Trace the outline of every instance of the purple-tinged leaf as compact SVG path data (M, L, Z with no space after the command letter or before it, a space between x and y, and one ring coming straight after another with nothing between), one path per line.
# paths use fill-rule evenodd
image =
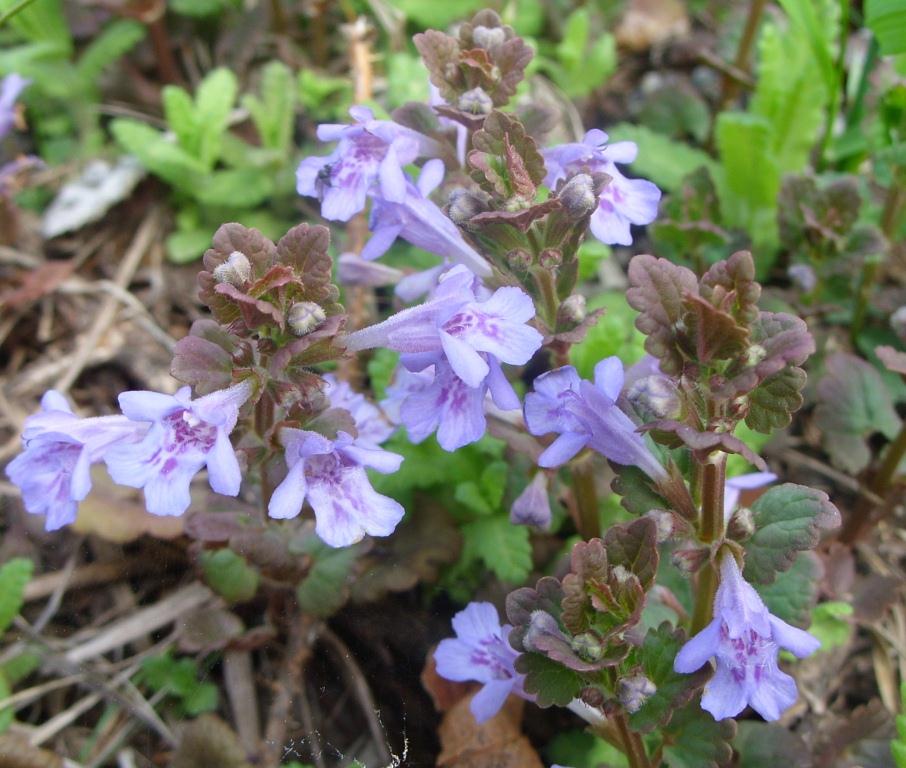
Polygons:
M627 292L627 302L640 313L635 322L636 327L646 335L645 350L660 360L661 370L667 374L678 374L682 368L683 360L677 348L678 338L681 332L678 328L686 309L685 297L698 295L698 282L694 273L687 268L675 265L666 260L643 254L635 256L630 263L628 272L630 287Z
M893 372L906 376L906 353L897 350L890 346L879 346L874 350L878 357L887 369Z
M755 268L751 253L747 251L737 251L726 260L718 262L711 266L700 281L701 296L715 307L732 315L737 321L747 324L755 320L758 315L757 303L762 289L755 279Z
M637 576L642 586L646 591L653 585L657 570L659 556L657 546L657 525L651 517L643 517L631 522L612 526L607 532L603 539L610 567L621 566Z
M793 484L785 484L771 488L762 494L752 507L755 532L745 543L746 556L744 576L748 580L767 585L773 581L778 571L786 571L792 566L799 552L815 548L819 542L821 531L838 527L841 521L840 514L825 492Z
M743 441L729 433L721 433L710 431L700 431L687 424L671 420L658 420L644 425L644 429L675 434L678 439L702 459L715 450L720 450L728 453L739 454L761 471L767 471L767 466L762 458L753 452Z
M199 394L206 394L231 385L234 362L233 355L238 346L239 339L224 331L216 322L206 318L194 322L189 334L178 341L174 349L170 372L177 379L194 387Z
M468 157L468 165L472 167L471 177L487 192L505 200L533 201L535 197L537 188L544 180L546 172L543 158L534 141L516 118L499 111L494 111L486 119L481 130L474 134L472 143L473 148Z
M685 310L683 319L692 347L689 351L691 358L701 364L707 365L715 360L726 360L737 359L744 354L748 346L748 329L739 325L732 315L717 308L700 296L688 295L684 301Z

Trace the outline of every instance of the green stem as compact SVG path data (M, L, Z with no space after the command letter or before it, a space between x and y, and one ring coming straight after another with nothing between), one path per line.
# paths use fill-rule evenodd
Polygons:
M614 715L610 718L615 725L623 743L623 748L630 766L630 768L652 768L640 736L636 733L630 731L625 715L620 713Z
M850 326L850 339L853 347L857 347L857 343L866 317L870 299L882 259L879 255L866 258L862 270L856 297L856 304Z
M842 100L841 96L845 79L845 60L849 28L850 6L849 0L840 0L840 30L837 59L835 65L835 77L829 101L822 140L819 145L820 151L817 160L817 168L820 172L826 168L826 155L832 138L835 119Z
M573 490L578 512L577 526L582 537L585 541L601 536L600 519L597 491L592 461L587 458L576 463L573 468Z
M703 543L709 544L722 539L724 535L724 521L723 510L727 455L721 452L709 460L701 464L701 500L702 504L699 531L699 537ZM697 633L707 625L711 618L714 595L717 587L717 575L712 564L708 561L699 572L696 587L692 626L693 634Z
M255 429L258 436L263 441L268 432L272 429L274 423L275 407L274 401L266 391L261 397L255 407ZM264 518L267 519L270 500L273 492L268 475L267 462L264 462L261 467L261 504Z
M540 267L535 270L536 282L538 286L543 300L544 320L551 332L556 331L557 315L559 304L553 273L549 270Z
M13 17L33 3L36 0L20 0L20 1L1 15L0 16L0 26L1 26Z

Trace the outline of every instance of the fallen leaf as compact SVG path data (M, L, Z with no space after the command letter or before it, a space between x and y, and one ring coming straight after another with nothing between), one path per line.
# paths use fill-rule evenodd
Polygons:
M7 309L16 309L53 292L73 272L75 265L75 259L65 260L48 261L25 274L19 287L13 289L0 295L0 304Z
M687 36L690 30L689 18L684 4L678 0L631 0L615 33L618 44L634 51L644 51L670 38Z

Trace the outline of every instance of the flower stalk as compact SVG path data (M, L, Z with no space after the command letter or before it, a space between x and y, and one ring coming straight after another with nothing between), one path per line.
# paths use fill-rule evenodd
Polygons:
M724 492L726 480L726 453L720 452L700 464L701 488L701 504L700 537L702 541L709 544L720 540L724 534ZM716 571L710 561L703 566L698 575L692 625L692 633L697 633L706 626L711 619L712 607L717 585Z

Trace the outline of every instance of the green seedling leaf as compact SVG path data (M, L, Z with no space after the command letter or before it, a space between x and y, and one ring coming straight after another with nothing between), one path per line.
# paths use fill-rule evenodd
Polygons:
M664 764L672 768L720 768L728 764L732 757L732 749L730 742L736 733L736 723L731 718L717 721L697 703L692 703L675 712L668 725L664 728L665 742L663 754Z
M865 468L871 459L871 453L865 441L873 433L880 432L890 439L894 438L900 429L901 421L894 407L892 399L878 371L871 365L860 358L844 353L835 353L826 360L824 375L817 386L818 405L815 412L816 425L822 430L823 444L834 464L848 472L855 474Z
M201 565L204 578L208 585L230 603L237 603L244 602L253 598L257 591L259 580L258 571L249 565L245 559L228 548L212 551L204 551L201 555Z
M736 736L732 744L739 757L739 768L775 768L779 765L808 766L810 756L808 748L800 736L780 724L746 720L738 723Z
M668 722L675 710L687 704L710 676L710 672L705 666L692 675L673 672L673 661L686 639L683 630L674 631L670 624L665 622L656 629L649 631L636 657L644 675L657 687L656 692L645 701L640 709L630 715L630 724L633 730L646 733Z
M900 0L866 0L865 7L865 22L879 41L884 55L894 55L906 52L906 8Z
M360 552L360 547L330 548L315 537L308 538L299 552L310 555L313 559L313 565L306 576L297 587L296 594L299 606L305 612L322 617L327 617L333 614L345 603L348 596L347 581L356 559Z
M545 749L545 755L551 763L564 766L572 766L576 768L598 768L603 765L612 768L630 768L625 754L612 745L588 731L559 731Z
M808 627L812 612L817 600L819 583L824 572L819 559L812 552L801 552L789 570L778 574L776 579L770 584L759 586L758 591L771 613L787 622L800 627Z
M198 666L194 660L189 658L175 659L169 651L161 655L145 659L140 670L140 679L154 691L163 691L179 700L183 713L194 716L215 710L218 702L218 689L213 683L200 681Z
M528 528L524 526L514 526L509 521L508 516L481 517L464 525L462 531L464 545L463 560L480 560L503 581L509 583L519 583L525 580L531 570L532 564L532 554Z
M191 194L200 178L206 175L208 169L181 147L165 138L153 128L134 120L122 118L113 120L110 127L112 134L125 151L135 156L144 167L173 186Z
M253 208L268 199L274 193L274 179L272 173L262 169L243 169L216 171L211 173L198 183L202 185L196 190L195 197L203 205L240 208Z
M526 675L525 684L526 692L536 695L536 704L544 709L553 705L562 707L567 705L577 696L583 685L583 680L580 675L543 655L535 653L523 653L516 659L515 666L517 671Z
M79 79L88 88L95 88L98 80L104 70L133 48L145 36L145 26L137 21L122 19L109 24L92 41L81 55L76 66Z
M263 66L260 87L260 97L250 94L243 96L242 104L250 113L259 135L263 147L287 154L290 148L292 137L295 96L292 71L283 63L275 60Z
M744 576L747 580L761 584L771 584L778 571L790 570L799 552L812 549L818 544L821 530L831 529L840 525L840 513L823 491L793 484L784 484L768 489L755 503L752 508L754 519L755 532L745 545L746 557Z
M854 612L853 606L848 603L840 601L827 601L818 604L812 612L812 623L807 630L821 642L820 651L828 651L846 644L853 635L854 628L850 618Z
M221 137L226 130L229 116L237 97L238 85L235 75L227 68L217 68L206 75L199 85L195 98L195 120L199 130L198 158L205 167L211 169L220 155Z
M23 603L25 588L33 573L34 565L30 559L24 558L13 558L0 567L0 634L4 633L20 611Z

